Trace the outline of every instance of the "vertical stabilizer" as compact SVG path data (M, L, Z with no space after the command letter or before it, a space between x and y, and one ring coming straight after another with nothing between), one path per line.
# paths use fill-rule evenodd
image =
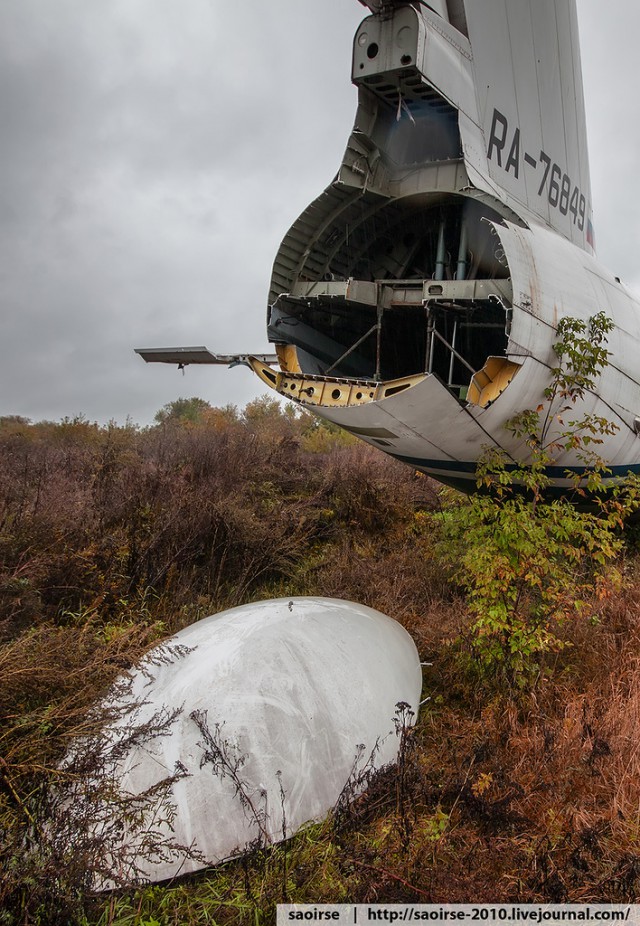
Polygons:
M464 0L464 12L472 54L478 113L461 113L460 124L464 154L472 183L499 196L516 211L522 213L521 206L583 249L593 251L593 229L591 219L591 196L578 29L575 0ZM477 129L483 136L483 145L478 147Z

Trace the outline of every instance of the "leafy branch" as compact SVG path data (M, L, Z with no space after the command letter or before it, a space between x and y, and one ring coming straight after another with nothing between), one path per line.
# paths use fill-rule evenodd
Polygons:
M619 586L622 578L614 563L623 543L621 529L627 516L639 507L640 489L634 476L612 487L605 480L612 472L597 451L607 437L617 432L617 425L598 415L575 412L593 390L608 361L607 337L614 323L601 312L586 321L566 317L559 322L554 350L558 359L540 403L533 409L525 409L505 423L506 430L524 443L529 453L527 462L512 464L501 451L487 450L477 468L477 483L482 493L457 511L449 523L448 540L456 555L458 580L467 593L469 607L475 619L472 629L472 651L484 674L511 686L532 683L543 669L543 657L567 646L560 632L565 622L589 614L595 618L598 603ZM570 451L581 465L565 469L566 493L554 498L550 469Z

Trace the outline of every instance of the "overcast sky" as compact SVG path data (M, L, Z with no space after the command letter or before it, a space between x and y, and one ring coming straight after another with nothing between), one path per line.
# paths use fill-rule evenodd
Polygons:
M198 395L215 405L243 404L265 390L247 369L189 368L184 378L171 366L144 364L132 347L204 344L221 352L268 349L265 334L266 297L274 254L290 223L331 180L338 167L354 117L357 93L350 83L351 41L365 9L351 0L0 0L0 414L20 414L38 421L83 413L92 420L149 423L160 406L180 396ZM636 93L640 4L635 0L578 0L598 255L604 264L640 292L640 157L640 106Z

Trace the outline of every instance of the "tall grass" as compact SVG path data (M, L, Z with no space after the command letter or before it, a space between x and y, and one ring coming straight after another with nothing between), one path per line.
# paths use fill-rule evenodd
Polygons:
M487 690L474 675L466 639L470 620L436 541L449 503L431 481L359 444L346 441L331 431L265 403L244 413L214 409L187 425L166 420L156 428L100 427L81 420L32 425L16 420L0 421L0 844L0 924L68 924L271 923L279 901L634 900L640 889L640 758L638 742L640 711L640 562L633 550L626 553L626 588L598 604L598 622L573 626L570 645L555 657L553 672L519 699ZM153 644L207 614L255 599L294 594L322 594L361 601L398 618L411 632L424 659L428 702L405 743L401 768L383 772L349 808L282 845L180 882L94 897L83 882L81 868L38 850L47 794L70 742L87 730L90 709L114 680Z

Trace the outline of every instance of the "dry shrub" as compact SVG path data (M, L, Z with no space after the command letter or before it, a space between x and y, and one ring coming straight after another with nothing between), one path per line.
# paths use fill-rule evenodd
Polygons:
M68 862L68 847L60 852L38 849L43 816L52 815L52 787L60 778L59 763L71 743L94 731L93 707L112 683L153 641L212 611L276 593L313 592L368 600L356 590L357 577L369 575L372 605L391 611L394 599L407 620L420 612L419 597L434 598L420 565L426 544L415 541L415 513L436 504L432 483L364 446L351 447L334 437L313 440L313 453L304 450L307 422L278 418L272 407L263 403L244 416L208 413L200 424L167 423L149 430L96 426L81 420L31 426L19 421L0 428L0 678L1 743L0 834L5 872L0 898L8 922L22 922L32 916L51 923L72 923L83 908L87 886L80 847L77 865ZM338 561L353 547L363 553L357 568L341 572ZM386 574L379 569L390 551L393 567Z
M0 736L0 851L4 873L0 885L0 909L6 923L35 921L68 926L84 907L84 897L92 879L80 839L57 839L51 827L56 792L69 784L69 773L59 766L72 744L95 737L101 725L95 706L117 677L139 659L163 628L141 624L108 628L90 618L80 625L61 627L41 623L0 648L0 715L3 721ZM64 825L70 817L58 800L59 824Z
M584 902L634 901L640 889L640 759L638 743L640 712L640 591L634 580L625 591L602 604L599 625L575 625L571 647L559 657L553 674L540 680L535 690L514 698L492 694L475 685L449 647L436 652L433 668L427 670L427 687L433 699L419 728L420 745L413 797L414 806L427 808L423 821L439 807L448 815L448 827L432 853L428 884L434 902L460 900Z
M417 508L434 509L438 504L438 486L431 480L413 471L405 465L390 459L375 449L362 443L335 451L325 461L326 490L340 524L352 529L375 535L377 542L385 545L396 537L396 531L405 527Z
M198 597L208 597L214 609L259 597L261 588L292 580L300 566L324 543L346 533L354 537L379 536L383 549L402 536L416 508L435 505L434 484L364 445L337 448L331 454L305 453L290 420L280 434L267 413L253 416L253 431L246 421L231 419L200 425L166 425L144 432L131 428L97 428L82 422L36 426L0 436L0 617L17 630L40 618L57 619L66 611L97 610L108 620L150 589L181 602Z
M165 425L149 430L92 427L85 422L0 428L0 617L6 642L0 653L0 707L3 715L0 814L6 855L21 859L20 840L70 740L82 731L89 707L151 641L219 608L277 594L320 594L361 601L398 619L409 629L426 661L425 692L429 696L404 769L402 814L398 811L397 780L388 772L360 802L352 824L318 855L331 860L332 882L322 882L322 861L291 875L301 892L309 882L329 901L336 884L353 900L463 901L632 900L640 889L640 770L637 737L640 703L640 560L628 557L626 591L600 603L600 625L574 624L570 647L558 656L554 671L517 700L482 688L464 660L465 607L453 590L434 544L440 500L433 483L368 447L306 437L300 421L279 419L265 404L246 417L210 414L199 425ZM35 902L53 905L41 871L29 870ZM1 886L0 903L16 904L18 880Z
M266 580L286 575L321 528L323 472L313 456L297 460L295 446L250 432L245 425L233 421L226 427L163 427L145 433L128 428L89 429L84 425L36 426L24 433L0 433L0 620L9 621L8 632L19 630L34 620L58 618L63 612L98 608L107 620L117 614L124 602L151 588L159 594L187 589L192 597L207 595L218 605L239 603Z
M317 570L309 590L325 595L360 602L388 614L411 629L414 639L432 642L432 637L440 637L449 621L443 620L443 610L450 604L452 592L445 573L425 549L426 544L410 534L399 538L393 543L367 538L358 543L346 540L331 548L326 559ZM431 624L436 625L434 634L428 629Z

